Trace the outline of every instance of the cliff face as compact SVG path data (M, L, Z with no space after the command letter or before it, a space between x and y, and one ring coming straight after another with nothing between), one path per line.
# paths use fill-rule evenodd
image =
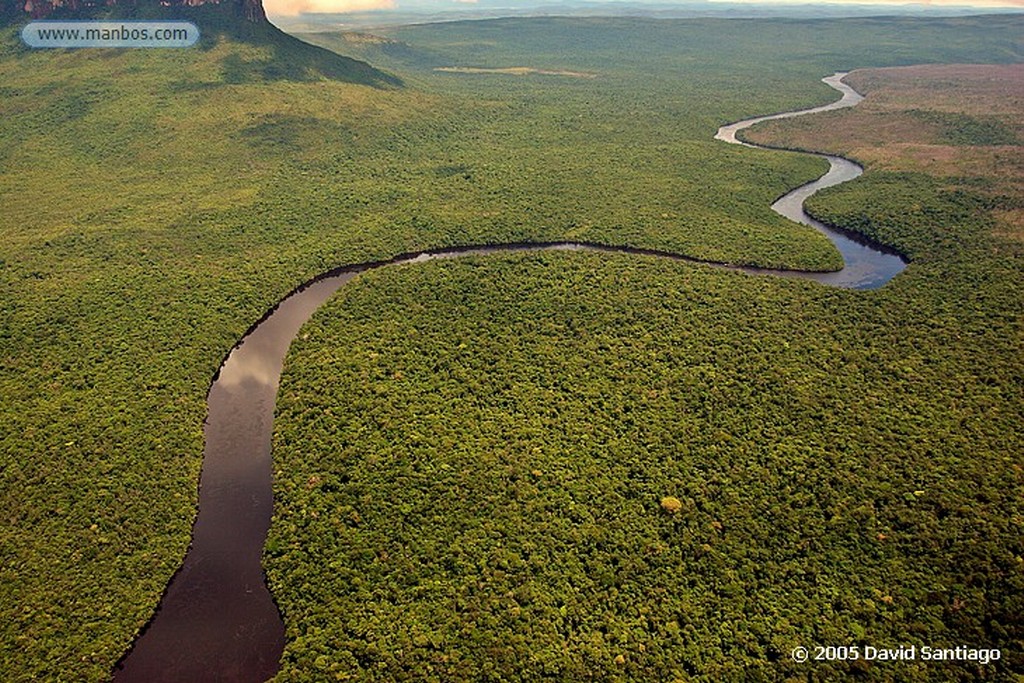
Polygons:
M260 82L285 80L299 82L330 80L354 83L382 89L400 88L404 85L400 78L379 70L364 62L345 57L302 41L283 32L267 20L261 0L0 0L0 29L19 28L33 19L67 20L84 19L115 21L142 20L184 20L194 22L203 34L200 40L210 47L221 41L259 45L265 48L265 57L241 59L237 54L229 55L222 61L224 83Z
M108 8L124 7L134 9L144 5L172 9L178 7L195 7L205 5L223 6L237 16L245 20L256 23L266 22L266 16L261 0L0 0L0 16L7 18L43 19L57 13L63 18L70 18L71 14L99 8Z

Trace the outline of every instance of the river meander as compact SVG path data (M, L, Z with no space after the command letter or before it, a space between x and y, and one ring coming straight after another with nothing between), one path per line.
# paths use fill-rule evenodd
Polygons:
M152 619L113 673L116 681L263 681L276 674L285 640L284 624L265 583L261 558L273 510L271 444L275 400L284 357L302 325L336 290L362 272L381 267L468 256L532 250L583 250L637 254L689 261L696 260L657 251L572 242L471 246L405 255L386 261L341 267L302 285L256 323L227 357L210 386L198 510L188 555L168 586ZM846 267L834 273L812 273L709 264L749 273L811 279L830 286L873 290L885 284L906 266L896 252L857 236L820 224L803 211L803 201L818 190L855 178L862 172L859 166L841 157L822 155L830 161L830 170L822 178L791 191L771 206L780 214L823 231L842 253ZM802 115L854 105L863 98L840 81L844 73L822 79L844 95L838 102L812 109L744 120L720 128L715 138L737 144L736 132L762 120Z

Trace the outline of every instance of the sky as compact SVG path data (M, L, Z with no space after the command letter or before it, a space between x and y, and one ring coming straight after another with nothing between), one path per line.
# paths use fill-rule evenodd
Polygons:
M294 16L305 13L339 13L377 10L402 9L402 0L264 0L265 9L271 16ZM912 3L905 0L709 0L709 2L725 2L757 4L828 4L889 5L893 6L908 5L937 8L946 7L1011 8L1024 9L1024 0L916 0ZM437 0L433 5L440 10L475 4L477 0ZM416 6L420 9L424 8L428 3L416 2Z
M264 7L267 13L272 16L293 16L304 13L335 13L396 8L395 0L263 0Z
M947 7L1012 8L1024 9L1024 0L914 0L910 3L906 0L710 0L711 2L720 1L743 2L751 4L859 4L904 6L909 5L916 5L926 7Z

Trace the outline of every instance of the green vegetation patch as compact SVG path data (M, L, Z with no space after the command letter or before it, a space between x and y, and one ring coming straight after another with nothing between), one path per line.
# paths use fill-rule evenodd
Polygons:
M920 173L873 171L854 182L825 190L809 199L806 206L808 212L824 221L849 228L895 247L915 260L939 262L962 258L984 258L983 249L993 248L989 233L992 228L992 219L988 212L993 209L1018 204L1009 197L987 197L981 194L985 188L972 192L963 188L948 189L948 184ZM1002 244L995 248L1001 251L1013 249L1012 245Z
M920 110L914 110L910 113L920 120L940 126L942 140L948 144L963 146L980 146L1015 145L1020 143L1014 129L994 116L988 118L956 113Z
M289 632L281 680L315 680L334 675L364 680L781 680L805 670L788 656L796 645L981 643L1004 650L998 672L1020 671L1024 579L1018 423L1021 415L1012 342L983 330L993 324L970 313L1019 308L1020 286L1003 300L1005 281L990 284L993 299L956 309L920 291L920 276L886 293L862 294L626 256L553 253L424 264L368 273L344 288L306 328L292 350L278 402L274 448L277 510L264 561ZM822 676L838 678L868 670L878 680L974 680L979 667L900 663L900 672L862 663L813 665Z
M884 59L876 37L885 20L852 22L825 35L819 22L729 23L648 22L608 21L572 37L572 23L489 24L420 29L441 36L422 48L445 59L436 66L469 64L440 43L479 30L480 64L601 72L595 79L468 78L401 66L402 89L375 72L335 78L304 48L276 36L246 36L215 26L193 50L26 50L7 26L0 42L0 204L0 289L5 293L0 328L0 510L0 671L7 680L103 680L149 617L188 544L200 464L205 393L221 359L249 326L297 284L339 265L454 244L570 239L659 248L716 260L801 268L835 268L837 256L824 237L772 215L770 200L821 171L819 162L806 157L730 147L710 139L724 121L830 101L835 93L815 80L835 68ZM909 36L887 61L1019 59L1019 22L1000 17L919 23L892 22L884 40ZM986 324L968 332L990 355L971 359L991 383L992 429L1006 438L1013 389L990 338L1019 339L992 322L1020 310L989 299L994 284L976 287L970 311ZM715 311L725 286L776 290L779 284L702 274L699 318L730 317L721 335L745 340L749 298ZM634 496L625 525L685 525L658 506L664 496L699 499L674 475L636 493L610 486L611 496ZM621 356L629 344L606 327L609 312L581 317L578 330L553 332L559 344L606 329ZM596 644L590 655L543 656L567 672L607 660L613 649ZM991 438L971 413L980 400L970 390L964 433L978 436L982 456ZM615 302L638 291L636 278L617 290L606 277L592 294ZM965 306L940 288L947 309L924 306L940 321ZM884 366L911 379L929 364L914 360ZM626 476L592 447L579 462L605 462L613 482ZM826 340L832 317L809 322L808 336ZM950 386L972 386L970 363L951 375ZM915 309L902 308L880 327L896 330ZM856 295L822 294L846 314ZM669 553L677 567L693 546L681 544ZM623 443L631 462L646 466L646 455ZM734 628L707 611L706 628ZM1004 623L981 599L967 603ZM576 453L562 440L550 457ZM786 315L800 320L805 302L801 300ZM635 651L613 650L629 667ZM980 463L964 456L964 478ZM672 299L671 291L654 288L655 300ZM981 282L1014 282L985 272ZM274 538L287 550L286 526ZM995 493L992 515L1006 507ZM878 402L898 399L879 389ZM790 295L810 285L785 285ZM711 375L691 379L711 387ZM613 542L630 548L628 534ZM289 616L294 634L302 618Z

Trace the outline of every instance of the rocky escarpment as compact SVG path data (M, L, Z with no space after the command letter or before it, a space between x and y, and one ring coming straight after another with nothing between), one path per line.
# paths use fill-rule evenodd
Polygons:
M210 47L223 40L258 45L263 49L260 56L229 54L222 60L223 83L233 83L286 80L299 82L325 80L343 81L379 88L403 87L402 80L394 75L379 70L368 64L304 42L281 31L268 20L261 0L0 0L0 28L14 29L35 19L66 20L86 19L115 21L136 20L185 20L194 23L201 30L200 45Z

